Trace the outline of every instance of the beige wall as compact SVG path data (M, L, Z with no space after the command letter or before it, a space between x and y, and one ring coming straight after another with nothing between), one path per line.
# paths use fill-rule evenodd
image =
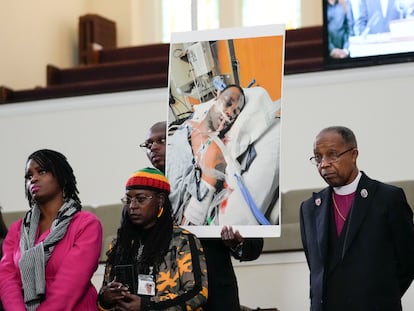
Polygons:
M131 24L132 37L131 44L134 45L148 44L161 42L162 38L162 22L161 0L131 0L132 23Z
M46 86L46 65L51 64L63 68L78 65L78 17L87 14L100 14L116 22L118 46L124 46L146 44L161 42L161 0L74 0L68 1L42 0L34 1L15 0L11 1L2 1L0 7L0 86L6 86L15 90L32 88L36 86ZM235 27L240 25L240 0L220 1L222 8L222 13L220 17L222 27ZM303 12L302 26L309 26L321 24L321 8L322 2L318 0L302 0Z
M324 0L302 0L301 3L302 16L301 21L301 26L303 27L319 25L322 25L323 20L322 13L322 1Z
M44 0L34 1L14 0L12 1L2 1L0 7L0 85L5 85L14 89L30 88L45 84L46 76L46 64L50 63L65 67L72 65L77 57L77 17L84 12L83 0L77 0L66 1Z

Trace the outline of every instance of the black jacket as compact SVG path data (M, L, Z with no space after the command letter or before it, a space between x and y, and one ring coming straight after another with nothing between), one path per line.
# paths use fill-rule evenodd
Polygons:
M201 238L200 241L203 247L207 265L208 277L208 298L206 306L204 308L205 311L240 311L240 306L237 281L231 259L232 254L228 247L223 243L221 239L215 238ZM249 238L244 240L241 258L234 257L242 261L248 261L257 259L261 254L263 247L263 238Z
M359 311L382 310L386 311L401 310L401 298L412 282L414 275L414 235L413 214L402 189L370 179L363 173L357 188L353 204L348 217L341 248L335 252L328 247L331 220L332 190L329 186L318 193L313 193L312 197L302 203L300 210L301 235L305 253L310 270L310 298L312 311L335 311L348 310Z

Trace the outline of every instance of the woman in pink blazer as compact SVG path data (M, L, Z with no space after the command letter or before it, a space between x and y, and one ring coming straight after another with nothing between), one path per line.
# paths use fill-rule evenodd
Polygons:
M0 265L1 276L0 281L0 298L6 311L35 310L64 310L71 311L80 310L85 311L97 309L96 305L97 293L91 281L98 264L102 243L102 226L97 217L91 213L82 211L74 174L64 155L53 150L43 149L37 151L30 155L26 163L25 176L25 189L30 208L25 217L11 225L3 246L4 253Z

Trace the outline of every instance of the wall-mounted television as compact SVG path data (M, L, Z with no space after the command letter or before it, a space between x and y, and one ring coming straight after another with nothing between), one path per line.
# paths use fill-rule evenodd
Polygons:
M414 61L414 0L323 0L323 24L324 62L327 68L338 68L373 65Z

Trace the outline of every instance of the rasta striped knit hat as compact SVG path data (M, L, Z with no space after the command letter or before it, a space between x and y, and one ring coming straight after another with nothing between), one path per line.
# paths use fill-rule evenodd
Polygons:
M130 176L126 184L126 190L135 189L148 189L162 191L168 194L170 191L170 186L168 181L164 174L160 170L153 168L149 167L142 169L135 172Z

